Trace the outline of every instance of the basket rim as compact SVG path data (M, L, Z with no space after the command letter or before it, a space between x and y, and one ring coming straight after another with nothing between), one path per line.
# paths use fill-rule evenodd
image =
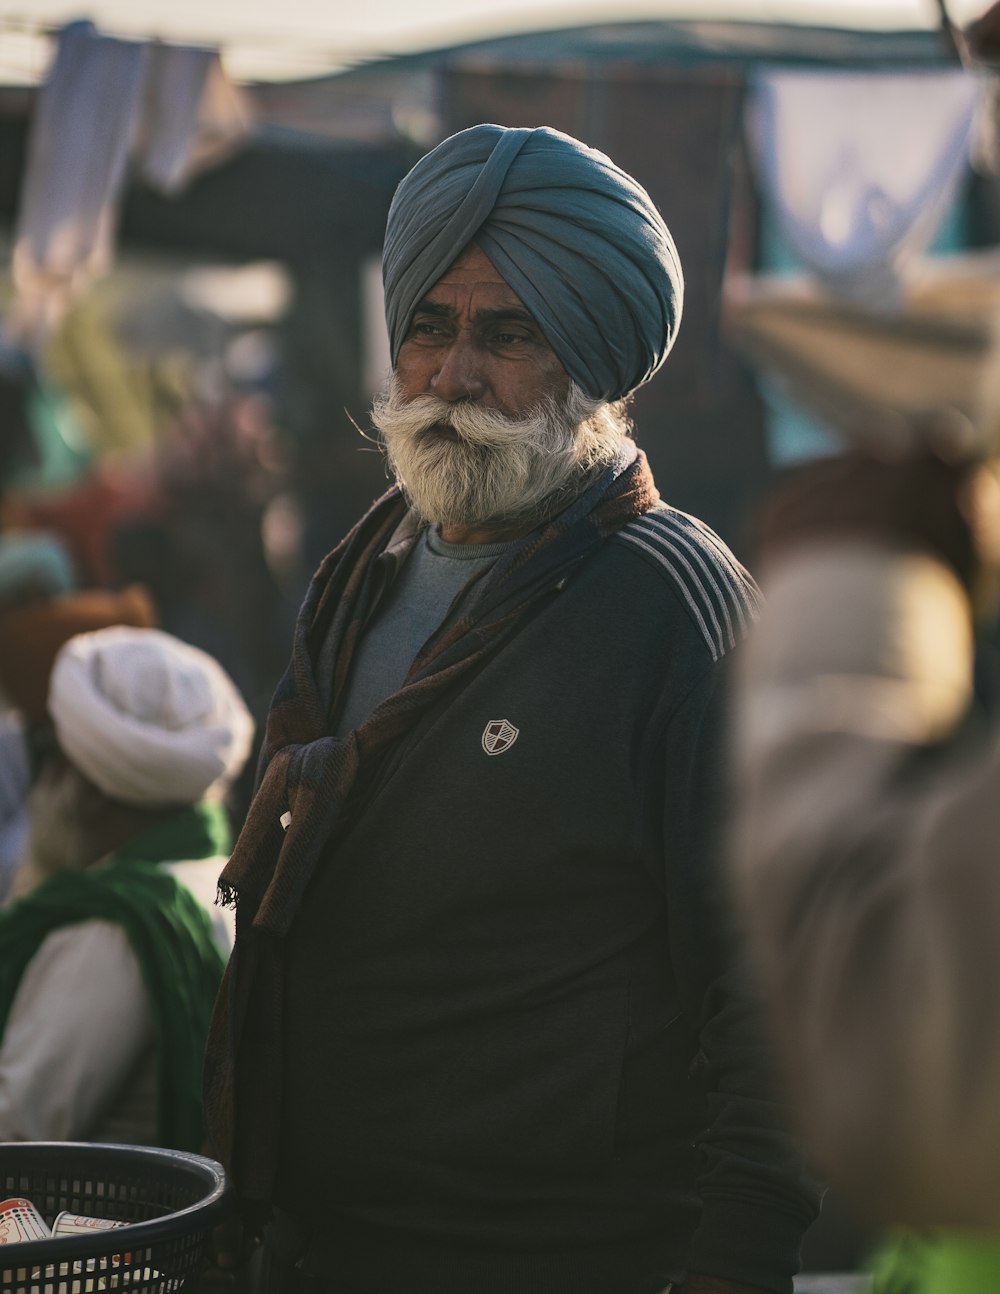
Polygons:
M0 1142L0 1168L5 1152L22 1153L29 1150L38 1155L41 1165L48 1159L54 1163L70 1152L79 1158L92 1160L95 1168L118 1158L125 1152L131 1161L154 1167L166 1163L187 1170L206 1185L205 1197L193 1204L148 1221L128 1223L111 1231L96 1232L93 1236L49 1237L0 1246L0 1269L27 1266L39 1260L72 1262L76 1258L98 1257L121 1247L121 1240L127 1233L129 1245L139 1249L178 1237L178 1221L199 1214L198 1230L210 1231L227 1210L232 1196L231 1188L222 1165L206 1156L166 1148L115 1143L22 1141L18 1142ZM61 1261L59 1253L67 1255Z

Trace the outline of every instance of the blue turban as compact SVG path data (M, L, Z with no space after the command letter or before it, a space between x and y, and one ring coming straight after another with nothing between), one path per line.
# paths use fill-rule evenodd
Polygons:
M681 315L683 279L677 252L667 227L646 191L605 155L552 128L516 129L485 123L449 137L419 161L399 185L389 211L383 257L386 316L394 365L417 305L470 242L475 241L536 320L569 376L591 397L614 401L649 379L661 365L673 343Z

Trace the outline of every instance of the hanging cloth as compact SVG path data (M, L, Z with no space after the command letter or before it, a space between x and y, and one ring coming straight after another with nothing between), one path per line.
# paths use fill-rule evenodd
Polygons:
M762 71L753 82L747 117L749 142L759 185L790 248L831 293L885 312L897 303L907 260L926 249L968 168L973 129L983 90L982 79L965 70L938 72L829 72Z

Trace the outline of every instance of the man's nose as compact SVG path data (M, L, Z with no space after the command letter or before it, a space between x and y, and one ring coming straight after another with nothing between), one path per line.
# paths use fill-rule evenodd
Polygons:
M482 398L486 390L485 375L482 366L482 358L477 347L464 339L458 338L453 341L444 352L439 365L431 380L432 393L445 401L456 402L467 399L478 400Z

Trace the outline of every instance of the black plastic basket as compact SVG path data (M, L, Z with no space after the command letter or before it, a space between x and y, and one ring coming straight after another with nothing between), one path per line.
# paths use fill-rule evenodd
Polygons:
M100 1144L27 1142L0 1144L0 1199L28 1198L50 1227L60 1211L127 1223L122 1227L86 1235L61 1236L0 1246L0 1294L94 1294L114 1290L143 1294L163 1294L184 1289L193 1291L208 1256L212 1231L230 1209L229 1193L222 1166L204 1157L151 1147Z

